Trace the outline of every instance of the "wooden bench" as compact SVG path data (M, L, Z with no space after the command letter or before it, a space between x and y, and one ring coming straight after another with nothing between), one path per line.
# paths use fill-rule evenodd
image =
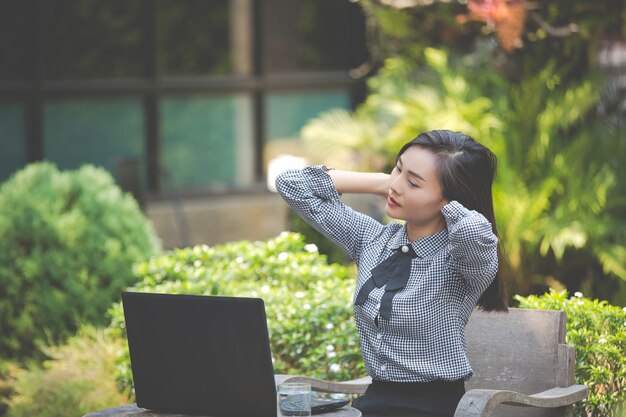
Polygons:
M575 354L573 346L565 345L566 313L559 311L513 309L506 313L485 313L477 310L473 313L466 329L469 358L475 373L471 380L466 383L466 392L456 410L455 417L539 417L572 416L572 404L587 397L587 388L583 385L574 385L574 374ZM316 391L363 394L370 382L369 377L343 382L332 382L299 376L277 375L277 381L302 381L310 383Z

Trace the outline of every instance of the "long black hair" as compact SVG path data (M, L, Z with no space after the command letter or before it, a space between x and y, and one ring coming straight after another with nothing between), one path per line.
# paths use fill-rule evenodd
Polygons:
M491 223L494 235L498 236L493 205L492 184L496 174L497 158L489 149L472 138L461 133L447 130L435 130L421 134L403 146L398 153L398 159L409 147L418 146L433 153L436 159L436 171L442 190L443 197L449 201L455 200L468 209L478 211ZM507 311L507 294L501 271L501 266L503 259L501 246L498 242L498 270L495 278L479 299L478 306L485 311Z

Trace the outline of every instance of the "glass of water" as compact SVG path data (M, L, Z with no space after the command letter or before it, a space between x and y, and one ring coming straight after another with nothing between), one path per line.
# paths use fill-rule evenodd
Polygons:
M278 415L280 416L291 417L295 416L300 417L307 417L311 416L311 388L310 384L302 383L284 383L279 385L277 389Z

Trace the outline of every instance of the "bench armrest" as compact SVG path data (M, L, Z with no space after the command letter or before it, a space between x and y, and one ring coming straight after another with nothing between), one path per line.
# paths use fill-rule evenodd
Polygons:
M455 413L455 417L486 417L490 416L496 406L502 403L504 404L520 406L530 406L548 408L560 407L571 405L580 400L587 398L587 387L583 385L574 385L564 388L554 388L535 394L527 395L516 392L504 390L478 389L474 389L467 391L460 401Z
M277 385L285 382L297 382L310 384L313 390L321 392L332 393L336 393L355 394L362 395L365 391L371 382L371 377L366 377L353 380L339 382L335 382L303 376L276 374L275 377L275 381Z

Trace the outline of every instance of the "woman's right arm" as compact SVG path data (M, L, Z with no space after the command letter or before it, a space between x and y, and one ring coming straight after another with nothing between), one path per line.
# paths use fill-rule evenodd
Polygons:
M381 233L383 225L370 217L358 212L347 206L340 201L339 193L369 193L382 195L387 193L386 188L387 178L386 174L360 173L333 170L327 171L321 166L313 166L298 170L288 170L277 176L276 185L277 190L289 205L304 219L323 234L338 244L355 260L359 257L363 245Z
M333 182L338 193L364 193L380 195L386 197L388 193L389 179L389 175L384 173L370 173L335 170L327 171Z

